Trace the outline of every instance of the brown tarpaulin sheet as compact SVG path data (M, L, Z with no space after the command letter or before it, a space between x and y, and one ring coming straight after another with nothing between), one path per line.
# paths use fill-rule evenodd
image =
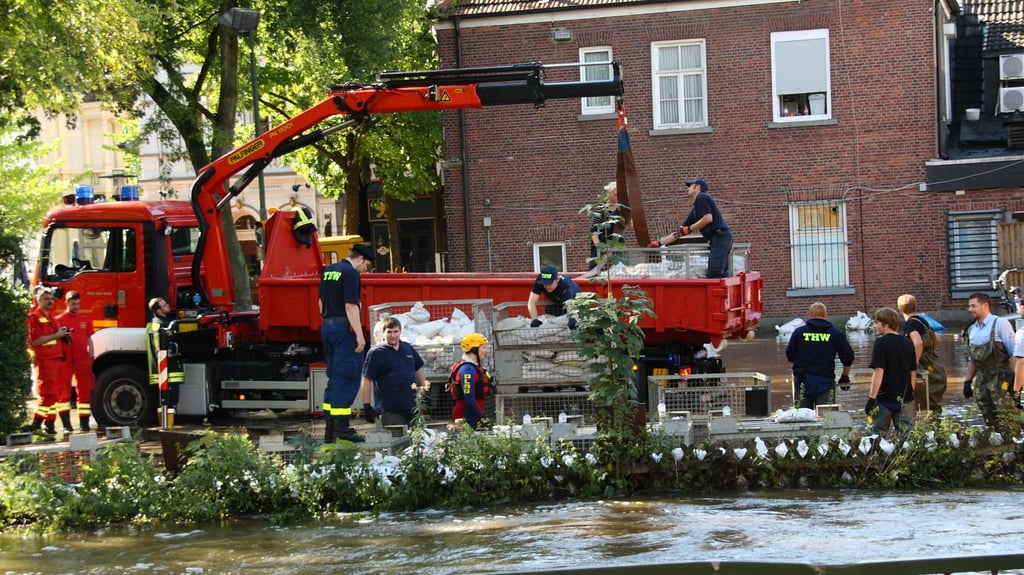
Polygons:
M643 205L640 182L632 152L628 133L625 113L620 111L618 126L618 153L617 158L616 181L618 200L622 207L620 211L626 225L631 221L635 231L639 247L646 247L650 240Z

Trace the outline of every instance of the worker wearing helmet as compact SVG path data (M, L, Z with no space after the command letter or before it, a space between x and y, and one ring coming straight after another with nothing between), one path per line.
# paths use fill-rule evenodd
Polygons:
M465 336L461 342L463 352L462 360L454 365L449 382L455 403L452 413L453 421L457 422L462 418L472 429L477 429L480 421L484 416L485 398L491 384L490 379L486 371L482 366L488 350L488 339L480 333L472 333ZM471 397L471 401L466 400Z
M538 317L537 305L542 294L551 302L545 308L545 313L555 316L561 316L566 314L564 302L574 299L576 295L580 293L581 289L573 280L559 273L555 266L549 265L543 267L534 283L527 304L527 311L532 320L531 327L539 327L543 323ZM575 318L570 318L569 323L570 330L574 328L576 324Z

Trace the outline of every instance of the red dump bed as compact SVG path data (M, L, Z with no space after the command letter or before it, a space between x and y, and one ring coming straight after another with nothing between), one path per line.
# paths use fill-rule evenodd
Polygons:
M621 286L628 284L643 288L652 300L656 317L642 322L648 347L674 341L693 344L718 343L723 339L744 337L756 328L763 309L761 299L762 279L759 272L747 272L723 279L638 278L612 280L616 295L621 295ZM315 237L311 246L297 245L291 235L291 225L278 225L272 217L267 230L267 256L259 283L260 327L268 341L319 341L320 317L318 303L319 275L323 265ZM364 329L369 329L367 311L371 305L400 302L490 299L496 304L507 302L522 302L528 298L536 273L498 274L472 273L369 273L362 276L362 301ZM602 284L576 279L583 290L607 295L606 288Z

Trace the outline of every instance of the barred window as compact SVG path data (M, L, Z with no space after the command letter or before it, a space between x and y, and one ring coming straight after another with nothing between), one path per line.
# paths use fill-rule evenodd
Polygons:
M846 202L832 200L790 204L792 285L794 289L833 288L844 288L849 286L848 240L846 226Z
M999 272L998 223L1001 217L1001 212L997 210L988 211L950 212L947 217L947 226L949 246L949 261L950 287L953 297L967 297L971 292L991 290L991 277Z

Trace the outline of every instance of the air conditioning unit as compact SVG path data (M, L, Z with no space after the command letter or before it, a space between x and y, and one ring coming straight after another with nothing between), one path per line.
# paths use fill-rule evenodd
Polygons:
M1011 88L1001 88L999 94L999 113L1012 113L1020 110L1024 110L1024 87L1013 87Z
M1009 80L1024 79L1024 54L1012 54L1010 55L1004 55L1000 56L1000 80Z

